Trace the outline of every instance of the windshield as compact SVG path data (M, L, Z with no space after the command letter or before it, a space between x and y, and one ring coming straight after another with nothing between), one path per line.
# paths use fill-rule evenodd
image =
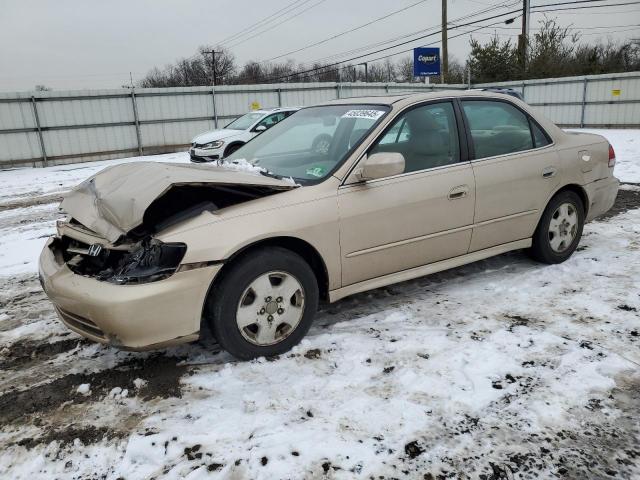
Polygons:
M313 107L300 110L252 140L225 160L230 161L244 159L254 165L261 167L278 176L291 177L301 182L317 181L326 177L334 170L372 129L389 110L389 107L377 105L361 105L354 104Z
M253 112L244 115L235 120L226 126L225 128L230 129L241 130L245 130L251 127L254 123L262 118L266 114L262 113Z

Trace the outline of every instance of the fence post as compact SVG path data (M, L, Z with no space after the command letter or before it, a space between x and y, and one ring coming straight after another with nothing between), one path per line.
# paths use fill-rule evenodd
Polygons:
M47 165L47 157L43 137L37 109L35 97L31 95L31 103L38 135L40 145L41 153L43 160L43 166L46 167Z
M585 120L586 101L587 95L587 89L588 79L585 75L583 82L583 93L582 98L581 113L580 128L584 128Z
M212 94L213 109L214 119L214 126L216 130L218 127L218 118L216 104L216 97L215 86L212 86L211 92Z
M523 101L527 101L525 99L525 90L526 84L523 80L522 85L522 90L521 94L522 92Z
M136 132L138 152L141 157L143 154L143 149L142 145L139 118L136 99L134 90L132 87L131 92L132 105L134 116L134 120Z
M336 84L336 99L340 99L341 97L341 86L339 82L337 83Z
M281 107L282 105L282 89L280 88L277 89L278 101L278 106Z

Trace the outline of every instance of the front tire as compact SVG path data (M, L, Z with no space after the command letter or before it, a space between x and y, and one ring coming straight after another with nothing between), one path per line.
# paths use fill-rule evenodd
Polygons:
M318 307L319 293L316 277L310 266L297 254L287 249L272 247L247 254L234 264L213 289L208 304L208 319L214 335L222 348L238 359L247 360L262 356L274 356L288 351L302 339L309 329Z
M535 260L549 264L562 263L570 257L578 246L583 230L585 214L584 205L579 195L572 191L563 191L554 196L550 201L545 210L533 236L533 243L529 253Z
M223 158L227 158L228 157L234 153L245 144L233 144L228 147L227 148L224 153Z

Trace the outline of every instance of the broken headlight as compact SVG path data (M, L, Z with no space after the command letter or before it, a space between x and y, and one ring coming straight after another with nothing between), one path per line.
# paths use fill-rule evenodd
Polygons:
M164 279L175 273L186 252L186 245L179 243L164 243L154 239L142 241L138 248L124 255L105 280L118 284L141 283L146 283Z

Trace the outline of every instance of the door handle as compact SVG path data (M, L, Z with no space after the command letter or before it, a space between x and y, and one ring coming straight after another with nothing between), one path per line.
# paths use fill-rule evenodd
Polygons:
M555 167L546 167L546 168L542 170L542 177L545 178L550 178L554 177L557 171Z
M467 185L463 185L461 186L455 187L451 189L448 195L448 199L451 200L460 199L466 197L469 191L469 187Z

